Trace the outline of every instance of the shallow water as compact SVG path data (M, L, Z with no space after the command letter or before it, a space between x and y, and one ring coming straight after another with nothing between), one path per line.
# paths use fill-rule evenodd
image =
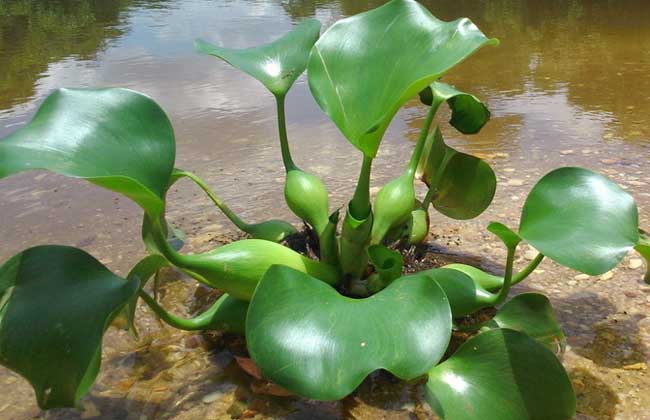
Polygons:
M303 18L316 17L326 26L341 18L381 4L374 1L264 1L225 0L127 1L47 1L7 0L0 2L0 138L26 123L46 95L57 87L124 86L148 93L164 107L174 124L177 142L177 165L200 174L241 215L253 222L274 216L294 220L281 200L283 173L279 158L272 97L255 81L220 62L193 52L192 41L198 37L233 47L248 47L276 38ZM633 193L639 205L642 226L650 229L650 192L647 175L650 159L650 3L643 0L445 1L423 2L441 19L468 16L487 34L501 39L500 47L484 49L452 71L444 80L485 100L494 117L477 136L462 136L442 125L447 141L459 149L487 158L501 180L493 206L478 219L464 224L433 215L436 243L452 256L464 252L477 256L486 266L497 268L502 256L496 243L482 232L487 221L496 219L516 227L521 204L534 181L554 167L577 165L602 171ZM526 286L548 292L570 337L566 363L579 396L579 410L583 418L650 419L648 400L639 389L650 386L646 371L623 368L648 361L650 290L640 286L641 269L629 269L626 261L611 279L574 279L575 274L546 261ZM314 408L306 402L281 403L240 396L250 393L246 380L235 381L238 373L227 353L183 347L190 336L159 327L144 310L140 312L147 338L138 343L118 332L109 332L102 377L88 399L87 418L192 418L237 414L239 402L253 400L262 416L306 415ZM128 200L85 183L35 171L0 181L1 260L35 244L58 243L83 247L119 273L125 273L143 253L139 238L140 210ZM344 205L351 192L361 158L314 103L303 76L286 99L290 135L295 161L322 177L333 195L332 206ZM191 185L180 182L171 195L170 218L190 235L189 250L210 250L234 230ZM402 169L426 111L414 100L397 115L384 140L372 177L375 190ZM372 399L368 391L340 406L318 408L321 418L424 415L406 390L397 384L391 397ZM26 419L39 414L28 385L1 369L0 418ZM193 300L189 283L169 281L169 304L181 311ZM202 403L202 397L221 391L212 402ZM69 411L45 416L74 417Z

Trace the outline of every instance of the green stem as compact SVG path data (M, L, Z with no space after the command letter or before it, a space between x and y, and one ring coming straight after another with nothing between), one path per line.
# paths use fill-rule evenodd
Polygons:
M162 224L162 220L158 218L153 221L150 217L151 225L151 234L154 241L160 251L165 258L174 265L178 267L182 267L186 265L187 261L186 257L172 248L167 241Z
M506 267L503 284L499 292L490 303L494 306L501 304L507 297L512 286L514 258L516 246L508 248Z
M349 209L351 214L355 219L362 220L367 218L371 210L370 203L370 196L369 189L371 169L373 159L364 154L362 165L354 195L349 204Z
M646 284L650 284L650 261L648 261L646 262L647 268L646 273L644 277L644 281Z
M443 100L437 100L434 96L434 101L428 112L420 132L418 140L412 154L406 173L412 178L414 178L418 165L420 161L426 140L434 117L439 107Z
M539 265L544 259L544 255L538 252L538 255L523 269L513 276L512 281L512 285L517 284L522 281L530 275Z
M292 159L289 146L286 126L285 107L285 99L284 95L276 95L277 118L278 122L278 128L283 162L286 172L297 168Z
M165 322L169 325L175 328L188 331L194 331L207 329L210 325L215 315L220 307L220 302L218 301L205 312L193 318L187 319L176 316L168 312L157 303L154 298L142 290L140 290L139 295L152 310Z
M428 210L429 205L436 196L437 191L435 188L431 187L428 191L422 203L421 208L425 210Z
M241 230L245 231L250 225L237 216L205 183L201 178L194 174L186 171L178 171L178 174L182 176L190 179L196 183L207 195L211 200L224 214L227 218Z

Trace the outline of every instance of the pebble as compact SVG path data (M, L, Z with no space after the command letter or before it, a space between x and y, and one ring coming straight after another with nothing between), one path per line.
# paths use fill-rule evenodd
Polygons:
M510 179L509 181L508 179L507 185L512 186L520 186L524 185L524 181L520 179Z
M577 282L576 280L570 280L569 282L568 280L568 285L573 286L574 286L578 283Z
M643 262L641 259L637 258L632 258L629 262L628 264L629 268L634 269L640 268L643 264Z
M600 276L600 280L608 280L612 278L613 278L614 274L612 271L609 271Z
M579 274L573 277L575 278L573 279L578 280L587 280L591 277L589 275L585 274Z
M206 395L202 398L202 402L206 404L209 404L214 402L221 398L224 394L220 391L216 391Z
M623 369L626 370L635 370L639 371L640 370L645 370L648 368L647 367L646 363L642 362L638 363L636 363L628 365L623 366Z
M570 149L566 150L563 150L559 152L563 155L569 155L574 153L574 151Z
M524 258L528 260L533 260L537 255L537 251L528 249L524 254Z

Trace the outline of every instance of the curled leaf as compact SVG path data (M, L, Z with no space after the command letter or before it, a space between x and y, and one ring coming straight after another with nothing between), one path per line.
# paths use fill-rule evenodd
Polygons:
M491 114L487 107L477 98L473 95L456 90L453 86L436 81L420 92L420 99L426 105L431 106L434 100L447 102L452 112L452 116L449 123L459 131L464 134L476 134L488 121Z
M384 133L394 115L403 104L447 71L485 45L496 45L498 40L489 39L468 19L445 22L438 20L423 6L413 0L393 0L380 7L339 21L330 27L315 44L308 63L309 86L315 99L351 143L369 157L374 157ZM359 69L372 69L363 77L359 77Z
M259 81L276 96L284 96L296 80L305 70L310 51L320 34L320 21L313 19L309 19L298 24L293 30L282 37L270 43L256 47L244 49L229 49L213 45L200 39L195 41L195 49L201 53L215 56L227 62L238 69L247 73Z
M93 183L125 195L133 200L153 217L159 217L163 213L165 195L175 161L175 142L172 126L164 112L151 98L131 90L116 88L99 89L60 89L48 96L30 122L25 126L0 141L0 178L23 171L35 169L44 169L67 176L86 179Z

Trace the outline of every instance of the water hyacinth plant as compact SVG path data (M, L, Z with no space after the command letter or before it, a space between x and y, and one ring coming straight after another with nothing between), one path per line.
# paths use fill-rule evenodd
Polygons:
M490 119L488 108L476 97L441 82L440 77L482 47L498 45L466 18L444 23L414 0L393 0L379 8L338 21L322 34L319 21L306 19L285 36L269 44L241 50L229 49L198 40L196 50L219 58L260 81L276 99L281 158L286 172L284 195L288 207L314 231L318 260L290 249L284 240L297 232L294 226L278 219L251 225L234 214L198 175L176 168L173 126L162 109L148 96L124 88L59 89L49 96L28 124L0 141L0 178L38 168L87 181L127 196L143 209L142 238L149 255L135 265L125 279L117 276L82 249L48 244L21 251L0 266L0 364L22 375L33 386L40 408L75 407L91 387L100 368L102 337L117 316L133 329L135 305L142 299L165 323L183 330L219 330L244 335L250 355L263 375L296 395L317 400L338 400L352 393L370 373L381 368L406 381L422 379L427 402L443 419L572 419L576 403L571 383L556 353L565 340L548 298L536 292L508 298L511 286L524 280L546 258L592 276L608 272L633 249L650 261L650 238L638 228L637 206L630 195L606 177L583 168L567 167L549 172L533 188L525 202L517 230L495 221L486 227L507 249L504 276L496 276L467 265L455 264L406 275L400 246L422 244L429 233L429 208L455 220L474 219L491 204L497 179L487 162L449 147L433 120L442 105L452 109L449 124L463 134L476 134ZM323 181L299 168L292 159L286 126L284 100L290 88L305 69L313 98L358 152L362 162L356 188L346 208L331 209ZM182 177L194 181L237 227L251 236L206 253L183 254L165 217L167 190ZM382 187L372 201L369 193L372 164L388 125L402 105L417 96L429 108L418 139L402 174ZM162 267L175 267L200 283L225 292L208 310L186 320L167 312L144 287ZM540 252L528 265L515 273L514 263L519 243L525 242ZM492 318L478 325L459 324L458 319L495 305L500 308ZM454 328L474 335L456 350L448 348ZM415 183L422 181L428 188L426 196L416 198Z

